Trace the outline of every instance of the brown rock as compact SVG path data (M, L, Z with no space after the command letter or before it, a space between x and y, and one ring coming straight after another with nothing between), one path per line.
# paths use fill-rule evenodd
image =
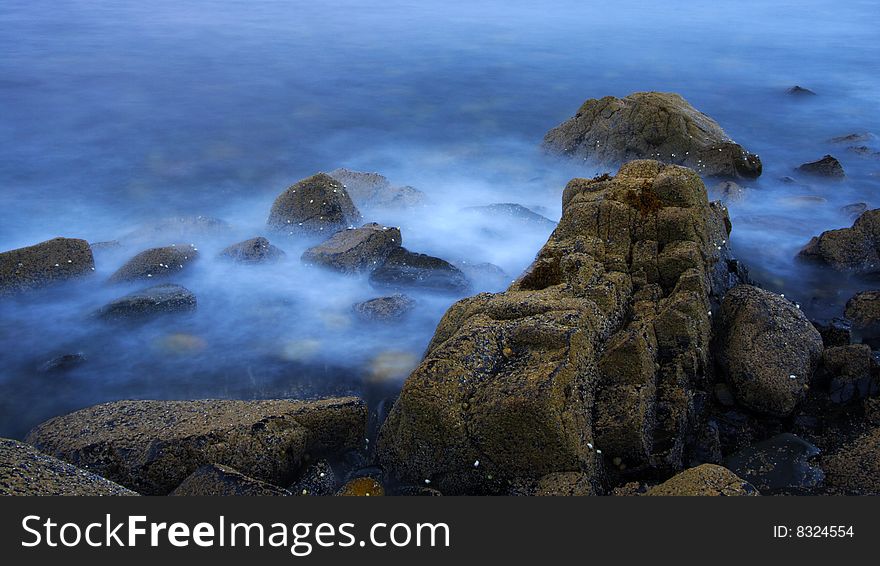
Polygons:
M198 258L199 252L193 244L176 244L171 246L149 249L138 254L123 265L109 278L109 282L114 283L137 281L141 280L146 281L170 277L182 271Z
M648 490L644 495L651 496L756 496L760 495L755 488L729 470L721 466L712 464L704 464L680 473L663 483Z
M401 246L402 238L399 228L386 227L373 222L357 228L340 230L324 242L305 251L301 259L306 263L318 265L347 273L352 273L372 270L381 265L390 253Z
M293 185L275 199L267 223L270 228L292 235L299 233L332 233L357 223L361 220L361 216L342 183L323 173L318 173Z
M224 249L220 254L221 258L228 259L240 263L252 264L261 263L270 263L279 261L285 257L285 252L279 248L271 244L268 239L261 237L256 237L230 246Z
M42 287L47 285L88 275L94 271L95 264L90 246L84 239L55 238L35 245L0 253L0 295L19 292Z

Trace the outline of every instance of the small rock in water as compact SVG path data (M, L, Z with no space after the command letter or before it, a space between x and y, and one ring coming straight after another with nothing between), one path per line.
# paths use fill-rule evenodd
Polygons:
M802 87L798 85L796 85L786 90L787 94L798 96L815 96L816 94L815 92L807 88Z
M830 155L825 155L819 160L802 164L797 169L797 171L814 176L838 179L845 177L845 173L843 167L837 159Z
M372 270L381 265L390 253L401 246L402 237L399 228L388 227L375 223L370 223L357 228L345 229L337 232L324 242L308 249L302 255L302 261L309 264L319 265L345 273L353 273Z
M829 140L830 143L856 143L868 141L873 138L872 134L866 132L864 133L853 133L846 135L835 137Z
M381 297L358 303L352 306L354 311L361 319L368 321L386 321L399 320L413 310L416 304L414 300L407 296L402 294L397 294L387 297Z
M784 433L753 445L724 459L725 466L765 494L786 493L796 494L804 492L819 485L824 478L824 472L809 461L819 455L820 451L817 447L790 433Z
M799 258L828 266L837 271L866 275L880 274L880 208L864 212L856 219L851 228L829 230L810 240L798 254Z
M164 284L151 287L126 295L107 304L96 312L97 317L107 320L120 320L130 321L147 319L159 315L191 312L196 309L197 303L195 295L187 289L179 285L171 284Z
M92 251L87 241L80 239L56 238L35 245L0 253L0 295L20 292L46 286L50 284L89 275L95 267Z
M192 244L175 244L175 245L145 250L132 258L116 271L108 280L112 283L118 283L169 277L183 270L198 258L199 254L198 249Z
M60 373L68 371L80 366L88 360L83 353L72 353L58 356L47 361L39 367L40 373Z
M270 263L278 261L285 257L285 252L279 248L273 245L265 237L256 237L230 246L225 249L219 254L221 258L228 259L236 262L249 264L264 263Z
M857 218L868 209L868 205L863 202L859 202L846 205L841 207L841 211L848 216L853 219Z
M781 199L781 202L786 205L798 207L815 205L828 203L824 197L813 195L799 195Z
M451 264L439 258L413 252L401 247L392 251L387 257L382 265L371 273L369 280L375 287L397 289L417 288L434 291L466 295L471 289L470 283L461 271Z
M318 173L293 185L275 199L267 223L269 227L287 235L306 233L318 234L323 233L329 234L361 221L361 215L342 183L323 173Z

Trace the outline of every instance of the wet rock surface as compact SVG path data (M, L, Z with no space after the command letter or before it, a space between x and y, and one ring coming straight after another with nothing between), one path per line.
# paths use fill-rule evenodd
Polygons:
M712 464L704 464L686 470L674 476L665 482L649 489L644 495L651 496L755 496L760 495L757 489L748 482L727 468Z
M289 490L293 495L300 496L327 496L334 495L339 487L339 480L330 464L325 460L320 460L307 466L295 483L290 486Z
M293 185L276 198L272 206L267 223L270 228L289 235L304 233L332 233L360 222L361 216L342 183L323 173L318 173Z
M656 159L693 168L701 175L740 178L756 178L761 174L762 166L758 156L749 152L731 140L715 121L697 110L677 93L638 92L621 99L610 96L585 101L575 116L548 132L544 138L544 147L554 153L581 159L591 159L602 163L619 164L632 159Z
M389 253L384 262L370 274L369 281L376 288L399 290L403 290L416 288L425 290L457 294L465 294L470 291L471 285L461 270L445 260L424 254L412 252L402 247L398 247Z
M86 240L66 238L56 238L35 245L0 253L0 296L44 287L51 284L81 277L93 273L95 266L92 251Z
M820 454L820 450L810 443L790 433L785 433L755 444L724 459L724 465L739 476L753 485L764 494L793 494L804 493L820 484L824 478L824 472L812 461Z
M70 496L133 496L138 494L104 478L42 453L30 445L11 439L0 439L0 495L39 496L61 495Z
M221 258L244 264L273 263L282 260L286 255L284 251L270 243L269 240L263 237L255 237L230 246L226 248L219 254Z
M843 167L837 159L830 155L825 155L820 159L815 161L802 164L797 169L799 172L814 176L839 179L845 177L845 173Z
M195 310L197 306L196 296L186 288L175 284L161 284L128 294L109 303L95 312L95 316L101 319L111 321L133 321L150 319L159 315L176 314L191 312Z
M817 237L813 237L810 241L798 254L800 258L829 267L837 271L865 275L875 275L880 272L880 221L880 209L873 209L865 212L856 219L852 227L826 231Z
M823 379L827 385L831 401L835 403L846 403L876 395L880 392L880 367L874 357L870 347L864 344L854 344L826 349L823 355L822 364Z
M399 228L388 227L375 223L370 223L357 228L345 229L337 232L324 242L305 251L302 256L303 262L329 268L346 273L353 273L372 270L380 266L393 251L401 246L402 238Z
M206 464L198 468L191 474L176 488L169 495L176 496L290 496L290 492L286 490L247 476L230 467L216 464Z
M353 306L353 310L360 319L367 321L388 321L397 320L405 316L415 308L416 304L414 300L407 296L402 294L396 294L391 296L372 299L358 303Z
M35 427L26 437L26 442L45 452L78 466L100 474L143 494L160 495L169 493L201 465L214 463L231 467L250 477L276 485L289 485L307 455L340 454L361 445L367 416L363 402L355 398L339 398L316 401L269 400L265 401L121 401L95 406L49 420Z
M150 281L156 279L167 278L178 274L199 258L198 248L191 244L176 244L170 246L149 249L137 254L110 276L109 282L116 283L139 281Z

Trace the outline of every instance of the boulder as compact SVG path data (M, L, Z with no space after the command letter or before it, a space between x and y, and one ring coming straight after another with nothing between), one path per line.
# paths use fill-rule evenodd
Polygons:
M56 238L35 245L0 253L0 295L10 294L46 286L50 284L80 277L92 273L95 267L93 255L90 246L84 239Z
M834 494L845 495L880 495L880 427L873 427L850 442L841 447L822 461L821 465L826 474L825 483L829 491Z
M787 416L804 397L823 350L822 336L795 304L778 295L750 285L738 285L728 292L722 304L720 326L717 345L720 365L740 404L754 411L775 416Z
M367 321L389 321L401 319L415 308L415 301L406 295L400 294L396 294L388 297L381 297L358 303L352 306L354 311L361 319Z
M216 464L206 464L198 468L191 474L176 488L168 495L175 496L291 496L290 492L286 490L247 476L227 466Z
M824 380L827 384L831 400L836 403L847 403L852 401L866 398L880 393L880 380L878 376L880 372L880 367L875 359L869 346L864 344L854 344L829 348L824 351L822 362L822 369Z
M116 271L108 280L112 283L118 283L166 278L177 274L185 269L199 257L198 249L193 244L175 244L170 246L145 250L132 258Z
M275 199L266 224L271 228L291 235L301 233L332 233L360 222L361 216L342 183L323 173L318 173L293 185Z
M443 493L506 493L511 486L538 480L548 474L578 472L601 492L602 458L617 458L632 471L681 469L695 412L691 396L708 385L711 305L730 283L725 275L728 229L720 210L710 207L702 180L691 170L654 161L635 161L622 166L616 176L571 180L563 193L563 217L531 266L505 293L477 295L457 302L443 316L419 366L411 373L380 432L377 455L391 478L404 484L421 485L427 480Z
M803 494L820 485L824 477L823 471L811 462L820 454L820 450L815 446L793 434L785 433L757 443L725 458L724 465L736 474L750 483L764 494Z
M461 270L448 262L436 257L412 252L402 247L398 247L389 253L384 262L370 274L369 280L372 285L377 288L398 290L417 289L452 293L462 295L470 291L471 285Z
M367 414L365 404L355 397L314 401L276 400L254 401L214 400L186 401L120 401L95 406L49 420L35 427L26 437L26 441L41 450L85 469L99 473L125 486L147 495L168 494L201 465L214 463L229 466L253 478L277 485L289 485L306 456L323 454L336 455L362 445Z
M853 334L855 338L873 346L880 344L880 291L864 291L856 294L847 301L844 311L845 318L851 322Z
M760 496L756 488L725 467L713 464L703 464L696 467L688 469L676 475L665 482L649 489L644 495L650 496Z
M601 163L618 164L632 159L649 158L694 168L701 175L751 179L760 176L762 168L760 159L731 140L716 122L697 110L677 93L639 92L621 99L612 96L587 100L578 111L576 115L547 133L543 142L544 147L552 152L579 159L590 159Z
M813 162L804 163L797 168L797 171L814 176L832 178L841 178L845 177L845 173L839 161L831 155L826 155L820 159Z
M112 301L94 313L99 318L112 321L132 321L149 319L159 315L185 313L195 311L197 304L197 299L193 293L180 285L172 284L161 284L128 294Z
M13 439L0 439L0 496L14 495L35 496L62 495L77 496L134 496L138 494L104 478L42 453L33 447Z
M382 264L391 252L401 246L402 238L399 228L386 227L376 223L370 223L357 228L344 229L337 232L324 242L308 249L302 255L302 262L318 265L346 273L353 273L372 270Z
M423 192L411 186L392 186L388 179L379 173L371 172L360 172L342 168L329 172L330 176L342 183L357 206L365 208L404 208L422 205L428 200Z
M271 263L279 261L285 257L285 252L279 248L271 244L268 239L261 237L256 237L230 246L221 251L219 255L221 258L230 260L235 262L248 264L267 263Z
M825 231L820 236L812 238L804 248L799 251L798 258L824 265L838 271L863 275L872 275L880 273L880 209L867 210L857 218L852 227Z
M812 323L820 333L825 348L829 348L839 346L845 346L851 344L851 326L850 322L842 318L834 318L827 320L814 320Z

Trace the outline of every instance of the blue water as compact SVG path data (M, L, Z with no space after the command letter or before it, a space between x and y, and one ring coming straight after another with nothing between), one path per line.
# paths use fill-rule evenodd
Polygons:
M536 149L545 131L572 115L584 99L647 90L674 91L717 120L733 138L763 158L764 173L742 202L730 204L734 227L731 244L762 284L791 296L822 316L837 312L851 287L815 289L821 279L791 259L812 234L852 223L839 207L856 201L880 207L880 159L857 155L827 139L852 132L880 132L880 1L603 2L271 1L4 0L0 12L0 250L12 249L61 235L99 241L116 239L148 222L179 215L211 215L232 223L231 233L199 241L205 260L180 281L197 292L201 303L197 316L116 333L86 320L84 314L132 288L109 288L102 281L139 248L98 253L95 279L0 305L0 435L20 435L40 419L91 403L123 397L231 397L360 392L378 355L389 354L402 366L387 381L398 384L412 358L418 358L452 297L420 296L420 310L406 323L385 329L366 328L350 321L350 303L377 295L362 278L344 278L292 264L254 271L215 263L213 253L229 243L265 232L263 224L274 196L301 177L342 166L383 173L396 183L417 186L432 200L429 208L412 211L372 211L368 219L401 226L406 246L453 260L496 263L514 277L530 262L550 230L490 230L457 212L464 206L513 201L558 219L561 190L569 177L601 172L590 165L556 162ZM839 157L848 180L831 184L804 179L795 186L779 182L797 166L829 153ZM70 351L83 351L90 361L65 376L46 378L34 370L47 358ZM817 97L792 98L783 91L796 83L816 91ZM275 240L294 260L308 242ZM477 281L475 290L498 290L497 282ZM880 151L876 137L865 143Z

